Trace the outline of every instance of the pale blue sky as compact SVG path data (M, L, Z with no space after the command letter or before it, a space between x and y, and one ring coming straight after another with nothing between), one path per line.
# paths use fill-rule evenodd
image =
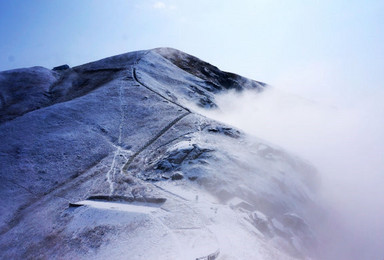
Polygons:
M10 1L2 0L0 4L0 70L39 65L49 68L66 63L72 66L113 55L136 50L167 46L179 49L199 57L225 70L234 72L275 85L313 96L334 91L335 95L343 96L346 90L353 94L374 93L380 89L384 81L384 1L328 0L317 1L299 0L286 1L258 0L235 1L213 0L176 1L168 0L110 0L106 1L96 0L16 0Z

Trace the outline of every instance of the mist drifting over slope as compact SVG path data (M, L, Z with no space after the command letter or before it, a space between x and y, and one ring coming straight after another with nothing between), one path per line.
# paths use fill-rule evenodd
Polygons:
M381 259L384 253L384 190L381 186L384 182L384 119L382 115L384 96L381 92L371 96L359 97L347 100L343 99L336 99L332 100L333 105L325 105L312 99L306 99L283 91L274 87L269 87L262 94L248 91L241 93L230 92L217 97L218 110L209 112L200 111L208 116L240 128L256 136L277 144L290 151L308 160L315 165L319 172L320 187L318 200L325 210L325 215L313 216L313 221L320 240L316 254L319 259Z

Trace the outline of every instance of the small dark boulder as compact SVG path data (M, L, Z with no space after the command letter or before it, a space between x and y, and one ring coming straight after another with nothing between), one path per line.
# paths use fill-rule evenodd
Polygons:
M180 172L176 172L172 174L171 179L174 180L180 180L184 178L184 175Z
M218 127L214 127L208 128L208 132L215 133L221 133L230 137L235 138L239 138L241 133L237 130L232 128L226 127L216 126Z
M54 68L51 70L56 71L66 70L70 68L69 65L65 64L63 65L54 67Z

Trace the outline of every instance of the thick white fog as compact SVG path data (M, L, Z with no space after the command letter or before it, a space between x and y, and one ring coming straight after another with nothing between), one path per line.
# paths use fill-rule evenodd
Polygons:
M346 92L347 100L341 95L337 99L327 98L326 90L321 97L308 99L283 91L279 88L270 87L261 94L250 91L241 94L232 92L217 97L218 110L209 112L199 111L205 115L235 126L253 135L269 141L300 156L315 165L319 172L320 182L319 199L320 203L325 210L323 216L314 216L315 228L318 234L320 242L317 254L319 259L383 259L384 255L384 118L384 92L350 98Z

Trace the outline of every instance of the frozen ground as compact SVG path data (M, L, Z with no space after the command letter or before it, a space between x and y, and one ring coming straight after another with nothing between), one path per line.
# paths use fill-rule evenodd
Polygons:
M211 65L179 51L165 48L124 54L64 70L53 71L39 67L0 72L0 98L1 102L0 125L0 200L0 258L24 259L49 258L74 259L235 259L309 259L311 250L315 243L315 236L306 220L308 211L313 209L312 193L315 188L315 170L307 163L265 141L245 135L241 131L194 113L191 103L206 109L215 109L215 94L232 89L253 89L261 92L266 85L234 74L223 72Z

